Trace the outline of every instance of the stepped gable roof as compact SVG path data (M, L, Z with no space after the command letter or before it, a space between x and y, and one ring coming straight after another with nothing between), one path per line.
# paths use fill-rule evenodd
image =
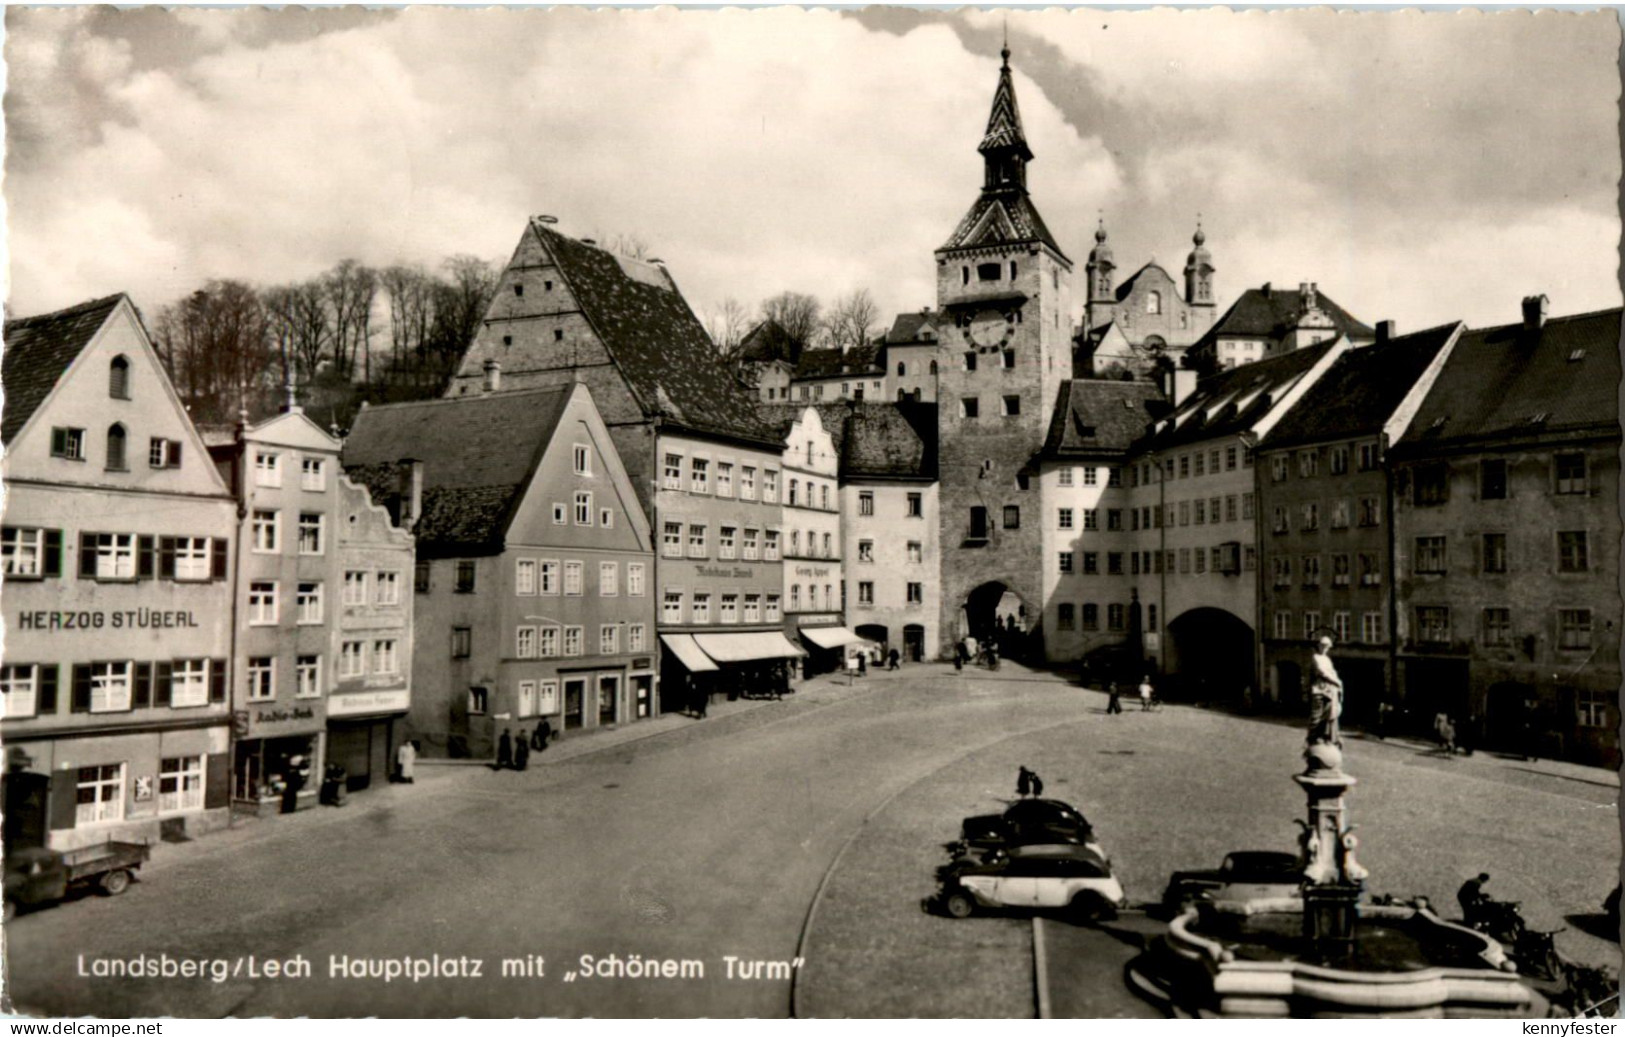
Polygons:
M720 361L711 339L664 268L620 257L557 232L548 225L532 221L531 225L556 260L584 316L616 362L648 416L660 416L685 429L758 442L770 439L770 431L761 426L749 396Z
M824 429L831 434L835 451L839 456L845 431L845 422L852 405L844 401L813 403L806 401L763 401L758 405L759 413L764 423L773 428L781 443L786 441L795 423L809 406L817 411Z
M1278 398L1294 384L1341 339L1334 338L1275 357L1225 370L1199 382L1189 398L1170 412L1168 426L1152 433L1141 445L1149 449L1164 449L1243 432L1266 413ZM1218 409L1212 414L1206 412L1216 405Z
M1155 260L1147 263L1115 288L1115 299L1120 302L1128 298L1139 278L1153 270L1162 273L1171 283L1174 279Z
M906 402L855 406L850 409L843 438L841 474L843 479L902 479L933 480L937 479L937 404Z
M1276 288L1267 283L1261 288L1247 288L1236 301L1202 337L1197 344L1199 348L1221 336L1234 337L1250 337L1277 340L1283 337L1296 326L1297 317L1302 307L1302 297L1298 289ZM1371 340L1375 337L1374 330L1356 319L1318 288L1315 293L1318 307L1328 315L1339 332L1351 339Z
M370 489L374 501L399 515L400 461L414 459L423 463L422 513L414 528L420 550L430 554L500 552L507 525L563 415L575 385L368 407L358 413L342 449L341 462L352 479Z
M1040 241L1071 264L1025 191L1007 188L982 192L947 240L937 252L1014 242ZM996 219L990 226L990 234L974 237L984 218L996 206L1001 206L1010 228L1007 234L1003 222Z
M819 349L810 349L803 351L793 376L795 379L836 377L845 374L866 374L882 370L878 363L879 346L868 344L842 350L833 348Z
M740 355L742 360L757 362L783 361L793 363L798 351L788 333L777 321L767 320L759 323L748 332L741 342Z
M1621 373L1619 350L1622 310L1614 309L1548 319L1539 330L1526 330L1521 323L1464 332L1398 447L1405 452L1424 453L1436 447L1493 439L1591 432L1619 436L1617 389Z
M1452 323L1391 339L1388 343L1352 349L1337 360L1284 417L1261 444L1260 449L1377 434L1460 325Z
M4 411L0 418L0 440L9 445L125 296L120 293L44 314L4 322L4 353L0 368L5 394Z
M1042 455L1054 459L1127 451L1145 436L1151 424L1170 410L1161 388L1153 382L1095 379L1072 379L1062 383Z

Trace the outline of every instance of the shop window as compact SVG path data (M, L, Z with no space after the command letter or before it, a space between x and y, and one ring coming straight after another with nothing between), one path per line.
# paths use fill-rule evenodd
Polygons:
M77 803L75 825L81 827L122 821L124 817L124 805L125 765L122 763L78 768L77 778Z

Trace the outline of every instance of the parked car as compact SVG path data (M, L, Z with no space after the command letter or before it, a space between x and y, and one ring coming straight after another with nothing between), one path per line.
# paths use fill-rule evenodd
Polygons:
M128 889L134 873L149 859L150 851L145 844L110 842L61 852L41 847L20 848L5 854L4 918L9 921L18 906L33 906L63 899L70 888L94 884L103 895L118 896Z
M982 815L964 818L961 828L961 840L967 850L980 850L1038 843L1059 844L1075 844L1089 846L1099 853L1092 826L1075 807L1059 800L1031 798L1016 801L1001 814Z
M937 905L951 917L964 918L982 909L1009 909L1062 912L1079 921L1113 916L1124 901L1124 893L1103 854L1077 844L1033 844L992 851L984 859L960 858L938 869Z
M1296 854L1277 851L1241 851L1228 854L1217 869L1182 871L1173 873L1163 896L1163 906L1176 911L1192 901L1240 901L1297 896L1303 880L1301 862Z

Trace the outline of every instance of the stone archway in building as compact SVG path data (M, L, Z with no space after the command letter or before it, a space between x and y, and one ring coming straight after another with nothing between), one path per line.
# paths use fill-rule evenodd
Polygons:
M1035 618L1021 596L1002 581L988 581L970 591L961 607L961 627L983 644L992 638L999 646L1001 653L1007 657L1018 658L1024 655Z
M1169 671L1184 696L1196 701L1242 702L1245 691L1254 681L1254 637L1252 627L1233 614L1220 608L1204 607L1187 611L1168 623L1167 630L1171 650L1166 658Z
M883 652L889 651L892 646L889 628L882 624L863 624L855 627L854 632L858 635L880 646Z

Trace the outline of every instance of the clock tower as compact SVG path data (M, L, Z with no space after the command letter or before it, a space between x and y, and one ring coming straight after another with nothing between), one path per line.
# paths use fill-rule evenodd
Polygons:
M938 307L946 320L938 351L939 493L943 645L968 633L983 639L996 621L1012 645L1024 639L1009 632L1011 624L1028 635L1034 657L1041 656L1042 577L1041 512L1036 456L1042 448L1062 382L1072 377L1070 282L1073 266L1041 218L1027 191L1027 165L1034 157L1024 135L1006 47L987 127L978 149L984 160L984 181L979 195L946 243L936 250Z

